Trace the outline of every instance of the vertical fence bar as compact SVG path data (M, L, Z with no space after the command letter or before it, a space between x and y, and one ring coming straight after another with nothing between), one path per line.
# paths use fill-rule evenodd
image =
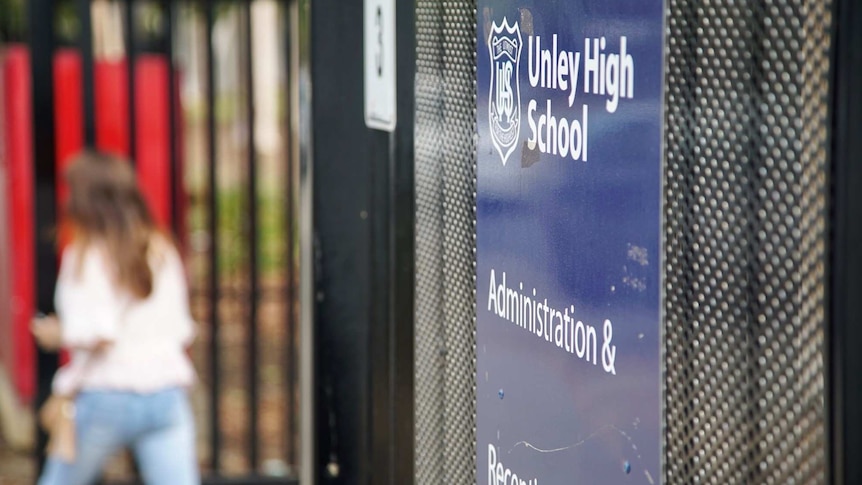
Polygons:
M318 456L317 444L318 438L315 433L318 416L315 406L317 390L314 290L315 241L314 230L313 187L314 167L312 161L314 156L313 129L311 125L312 94L311 78L300 74L301 70L311 73L311 38L310 34L311 12L311 0L292 0L291 5L291 24L296 33L291 66L293 70L295 83L293 89L296 108L290 113L294 128L298 134L293 152L298 165L297 233L299 256L299 284L297 288L299 299L299 361L298 366L300 426L300 482L304 485L316 485ZM298 29L299 24L310 26L305 29Z
M218 307L219 299L219 272L218 255L219 251L218 222L218 198L217 157L215 140L216 130L214 57L213 40L214 15L213 2L208 0L202 0L204 4L206 40L207 118L209 168L209 192L210 260L209 286L210 292L210 359L211 387L210 392L211 406L210 427L211 449L211 467L213 473L218 474L220 470L220 457L221 441L219 425L220 409L219 396L220 398L219 319Z
M78 0L77 11L80 22L79 45L82 58L82 71L84 124L85 146L92 147L95 143L94 95L94 59L92 45L92 33L91 0Z
M257 206L257 175L256 164L254 90L251 2L245 2L244 17L244 32L246 52L244 69L245 74L248 133L247 146L248 179L247 234L249 246L249 267L250 289L249 304L248 373L249 390L248 394L249 430L249 460L251 471L257 471L259 442L258 417L259 392L258 385L257 351L258 345L257 323L259 296L259 288Z
M56 187L54 93L53 89L54 13L54 0L30 0L28 8L31 62L32 98L34 197L34 224L35 280L36 309L46 313L53 312L54 281L57 270L56 247L50 235L50 229L54 227L56 219ZM50 394L52 376L58 365L57 354L37 350L37 394L35 404L37 410ZM45 458L44 453L47 437L43 430L37 429L37 471L41 471Z
M830 431L828 435L830 467L830 483L838 485L862 483L862 464L858 459L862 446L862 416L859 412L862 401L862 389L859 385L859 377L862 372L862 355L858 350L862 344L862 301L859 297L862 292L862 230L859 221L862 216L862 196L859 191L862 181L862 106L859 87L862 82L862 53L859 49L862 33L859 26L862 21L862 5L852 0L838 0L833 3L833 35L831 85L831 169L832 195L830 216L831 234L828 358L830 372L827 397Z
M397 119L401 124L390 140L390 181L392 189L390 196L390 242L392 249L390 259L391 323L389 364L392 368L390 405L392 437L392 484L412 484L416 483L415 466L415 375L416 267L416 207L415 146L417 39L416 17L418 13L418 2L399 3L396 9L396 46L412 46L396 50Z
M286 69L286 97L287 135L285 139L286 169L286 237L287 241L285 250L287 265L286 303L287 318L286 323L287 327L286 378L287 399L286 412L286 435L287 461L290 466L296 466L296 428L295 424L296 408L296 315L295 292L296 267L295 262L295 223L296 219L295 200L295 179L294 172L296 168L294 152L295 147L293 118L294 100L294 88L298 86L294 78L299 72L295 63L293 35L297 32L294 24L295 16L291 14L296 4L295 0L288 3L284 9Z
M179 193L182 175L178 162L177 145L177 115L178 101L174 60L173 30L174 26L174 2L170 0L162 0L162 8L165 21L165 54L167 59L168 91L168 105L169 141L170 181L171 226L174 236L179 240L181 228L180 223Z
M136 119L136 97L135 88L136 84L135 73L136 49L134 19L134 0L127 0L124 17L124 27L126 39L126 56L128 117L129 143L128 147L129 151L129 160L134 164L137 158Z

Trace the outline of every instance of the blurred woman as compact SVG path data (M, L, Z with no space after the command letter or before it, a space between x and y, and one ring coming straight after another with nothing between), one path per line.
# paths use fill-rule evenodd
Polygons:
M75 159L65 174L70 193L65 215L72 230L72 242L64 249L55 295L56 317L39 318L32 327L35 338L46 348L61 346L70 350L72 360L57 372L53 384L53 395L74 398L74 460L50 454L39 485L85 485L98 479L107 460L123 448L131 447L145 484L199 484L193 421L187 393L196 376L186 352L194 334L181 258L170 240L156 228L129 164L101 153L87 152Z

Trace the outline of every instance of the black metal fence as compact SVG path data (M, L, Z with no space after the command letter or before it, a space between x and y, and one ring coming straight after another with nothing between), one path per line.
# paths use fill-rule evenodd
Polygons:
M689 303L717 284L740 311L728 317L693 304L670 309L665 323L665 405L664 480L668 482L858 483L862 468L851 458L862 446L859 375L860 261L859 197L860 103L859 6L849 0L763 4L705 12L696 3L668 1L668 85L675 97L666 97L666 177L668 254L667 297ZM301 334L323 351L301 369L319 382L303 399L317 416L304 444L313 460L301 471L323 483L440 483L440 477L472 477L469 376L473 349L470 338L470 273L472 208L470 135L453 146L438 123L452 117L458 136L472 134L473 48L456 40L475 27L475 2L421 2L399 11L398 32L399 46L399 127L390 135L362 125L361 60L342 51L361 42L361 2L317 1L312 26L283 19L297 7L294 0L278 2L281 29L273 39L285 60L295 34L311 44L304 87L313 82L316 98L303 97L307 117L304 132L305 209L313 206L315 245L313 300L314 331ZM185 105L182 120L171 107L171 146L173 229L186 248L195 314L204 325L194 353L205 387L207 482L291 482L297 459L298 252L295 233L296 135L285 115L280 148L268 156L254 147L265 131L254 111L262 94L256 81L253 8L266 0L198 2L128 0L119 3L130 58L155 50L168 56L172 71L199 64L203 89L199 106ZM51 58L58 45L78 45L84 53L84 73L93 71L90 6L98 0L30 0L27 29L32 60L39 308L51 310L56 259L55 243L43 235L56 221L56 143ZM808 51L781 64L747 70L750 52L773 46L774 24L795 44L809 42ZM697 145L769 133L748 144L726 144L755 160L714 171L707 155L695 157ZM746 275L733 281L698 281L706 271L697 259L705 248L721 249L727 260L703 259ZM762 208L791 194L793 203L774 213L807 214L817 228L796 233ZM736 226L707 211L720 193L751 221ZM697 107L719 101L724 116L741 111L758 129L730 123L709 127L720 118ZM83 90L87 143L94 143L93 78L87 74ZM773 159L773 144L787 148L808 167L799 177ZM721 73L701 72L699 48L721 47ZM39 354L41 398L45 396L57 356ZM726 224L735 240L692 231L691 218L700 216L709 230ZM770 104L749 99L791 86L803 94ZM726 373L690 357L696 341L708 360L733 364ZM779 109L806 114L804 130L768 110ZM297 97L277 93L271 103L295 114ZM294 93L297 73L284 67L280 90ZM725 409L705 411L690 404L700 395ZM775 351L758 343L769 335L791 343ZM284 396L274 414L265 406L274 388ZM427 316L434 323L447 311L443 329L415 325ZM304 218L304 255L310 255L310 219ZM707 184L694 175L704 166L718 174ZM706 90L730 84L744 96ZM169 99L190 102L183 84ZM774 71L779 82L748 83ZM140 146L131 115L129 146ZM161 20L138 30L148 11ZM283 445L268 449L274 425ZM198 55L180 52L187 41L199 46ZM788 27L805 16L810 32ZM303 280L304 302L313 299L308 277ZM224 50L236 49L235 62L226 67ZM461 283L440 289L438 275ZM711 193L705 200L691 195L696 186ZM739 30L710 27L716 18ZM679 186L685 204L670 205ZM467 333L444 328L449 321L460 324ZM717 419L731 427L711 428L707 419ZM797 265L785 276L777 263ZM232 81L238 86L233 96L222 87ZM727 170L744 170L745 184ZM746 387L728 377L745 374ZM137 89L134 76L127 76L130 93ZM811 91L800 90L794 83L811 84ZM267 196L267 183L281 189ZM275 454L285 467L274 470ZM703 371L709 382L691 376Z
M126 71L128 152L133 163L151 141L141 129L135 107L148 102L150 88L137 83L166 83L168 106L167 125L169 153L169 215L167 224L186 255L193 313L199 323L199 339L191 353L199 372L202 391L193 400L198 420L204 475L211 482L240 479L243 483L293 482L298 461L297 347L298 339L296 204L297 166L291 113L295 108L292 85L296 78L289 61L292 40L291 1L191 1L7 0L5 8L19 17L7 18L1 41L25 41L31 57L37 294L36 308L47 313L53 310L54 278L57 272L56 242L49 236L58 222L58 189L54 57L59 47L74 47L80 53L82 88L82 126L85 146L98 146L95 71L100 57L92 41L98 28L117 33ZM59 357L39 351L37 405L47 397ZM167 59L167 80L142 77L136 71L139 57L157 55ZM44 449L44 435L37 441L37 450Z

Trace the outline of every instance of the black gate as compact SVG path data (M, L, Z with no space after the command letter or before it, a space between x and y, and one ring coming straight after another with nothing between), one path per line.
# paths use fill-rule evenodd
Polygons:
M36 191L34 205L36 243L37 309L52 312L57 253L53 234L58 215L58 124L71 121L57 116L56 56L60 49L77 51L81 68L81 120L83 146L103 148L109 135L101 131L99 118L118 108L126 109L125 146L111 147L129 155L143 180L163 187L164 225L173 233L186 258L193 313L198 323L198 338L191 352L201 380L192 402L198 419L199 453L205 482L295 483L298 460L298 339L296 201L295 99L292 38L296 32L295 5L288 1L209 1L5 0L4 12L22 11L17 25L11 17L0 22L6 41L23 40L29 47L32 78L33 166ZM59 356L39 351L37 405L46 399ZM107 480L134 478L134 466L128 458L114 462L107 473ZM144 165L148 150L166 145L168 163L162 172ZM159 95L168 101L164 118L143 119L140 112ZM125 106L105 106L98 91L108 87L125 92ZM97 79L99 71L124 66L124 76ZM165 123L168 135L155 141L152 128ZM161 59L164 69L148 69L143 63ZM104 86L105 79L119 80L120 85ZM45 437L40 434L36 449L43 450Z

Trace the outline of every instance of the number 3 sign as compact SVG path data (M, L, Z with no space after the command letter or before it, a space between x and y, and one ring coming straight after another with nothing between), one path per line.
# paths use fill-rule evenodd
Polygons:
M367 127L392 132L396 125L396 88L395 55L396 51L395 38L395 0L365 0L364 7L364 67L365 119Z

